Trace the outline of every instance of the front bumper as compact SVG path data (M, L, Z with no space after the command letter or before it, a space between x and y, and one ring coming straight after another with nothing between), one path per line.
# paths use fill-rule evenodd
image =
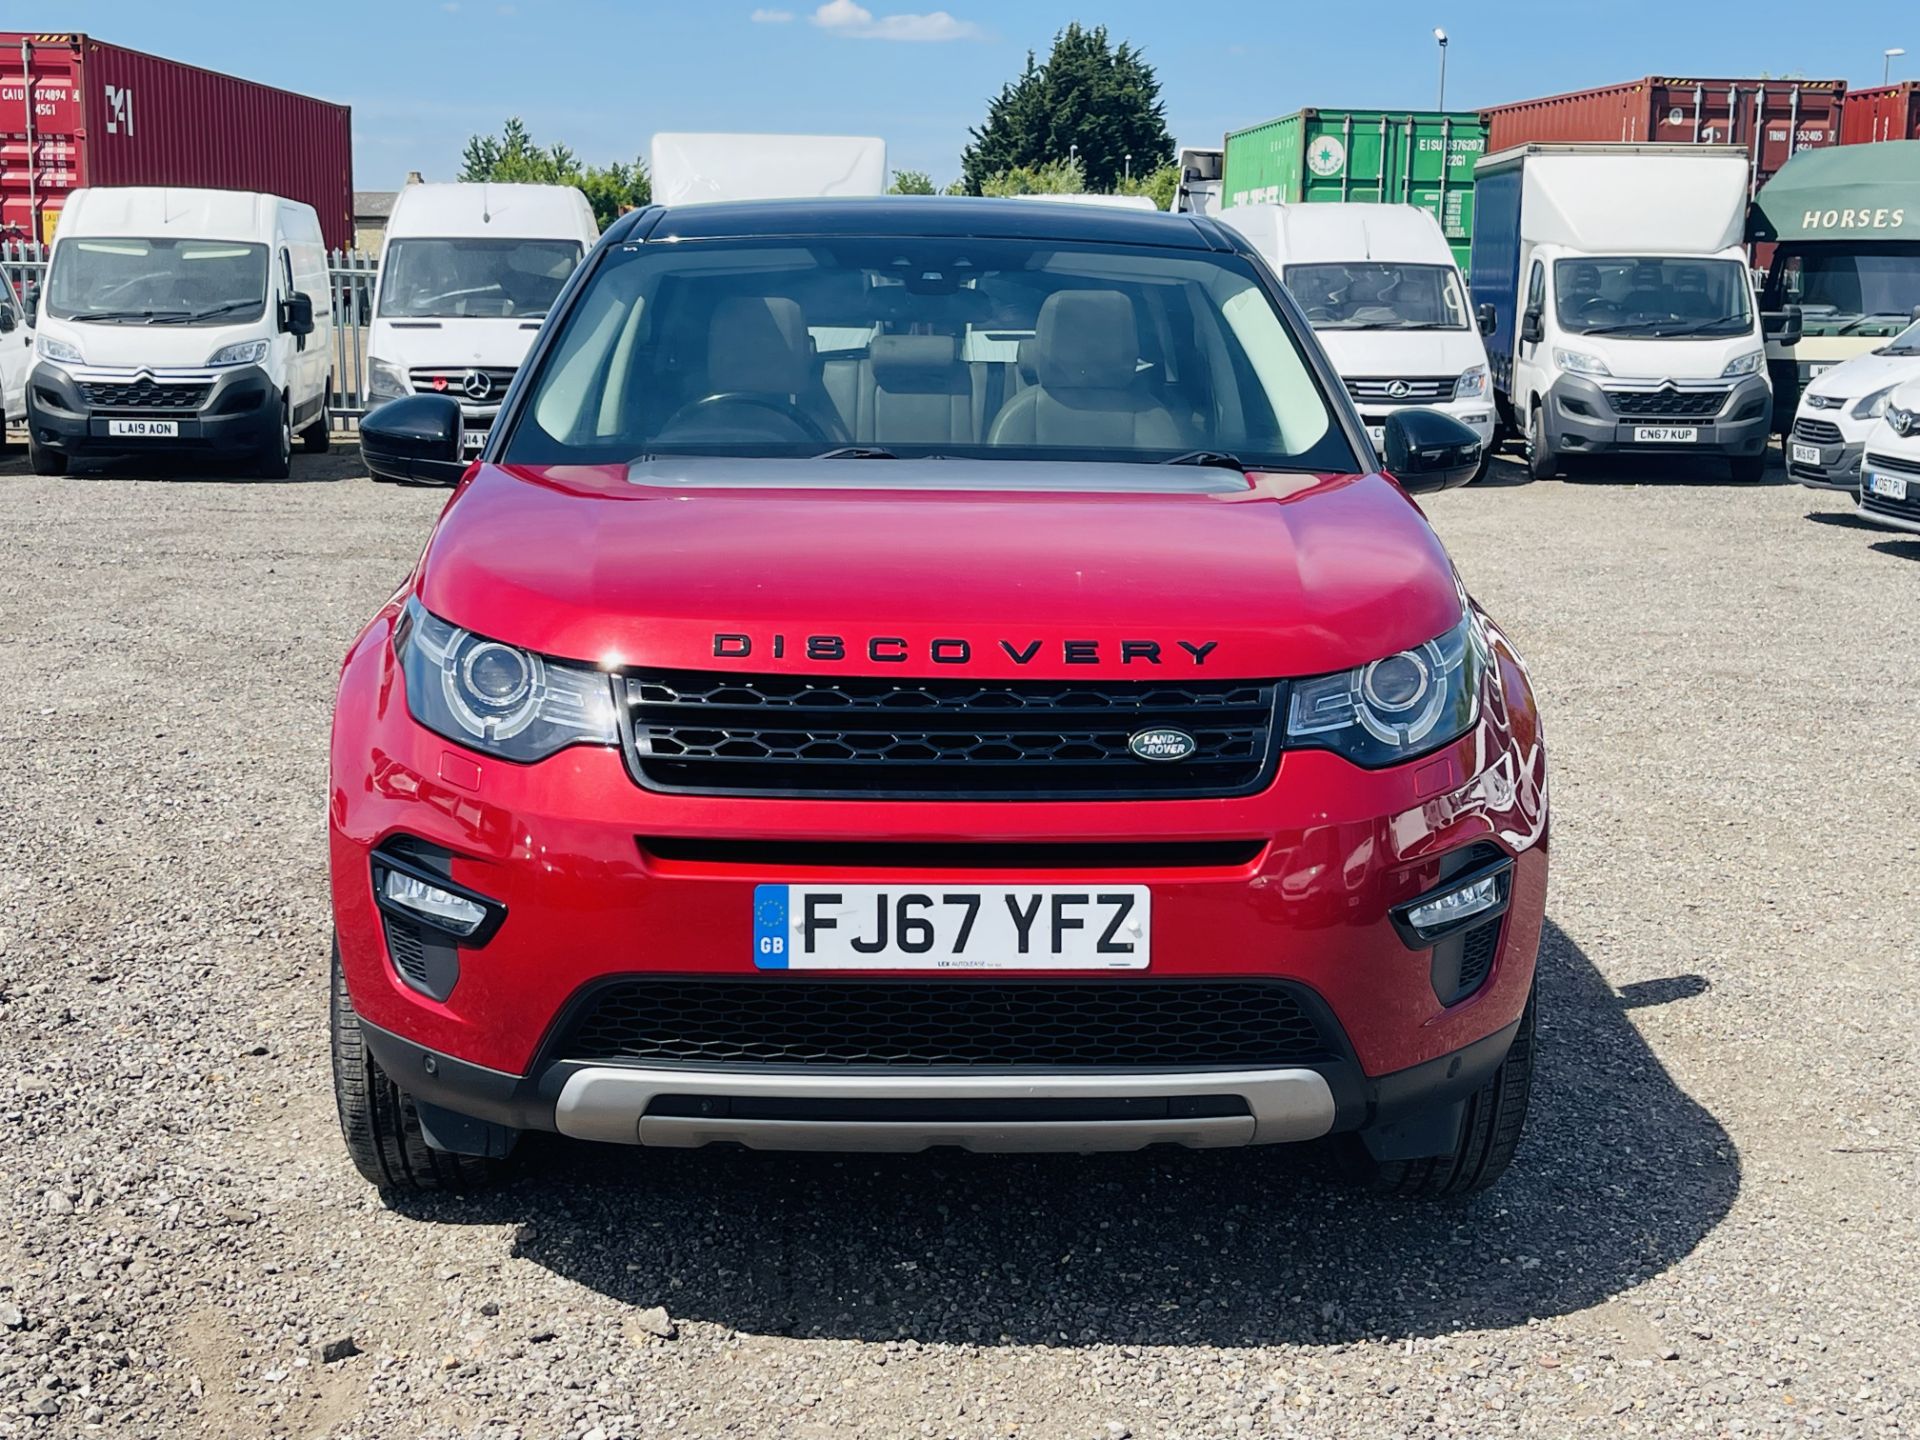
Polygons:
M1869 457L1862 464L1863 480L1877 468L1881 473L1898 475L1906 480L1906 497L1899 499L1871 492L1863 482L1856 496L1857 512L1860 518L1880 527L1920 534L1920 468L1916 468L1914 461L1904 459L1892 465Z
M1475 399L1438 402L1422 405L1399 406L1383 405L1371 402L1356 402L1363 422L1379 446L1379 433L1387 418L1400 408L1430 408L1449 415L1472 429L1479 438L1483 451L1492 447L1495 429L1495 416L1493 399L1490 393Z
M59 365L44 361L35 365L27 384L28 428L41 447L72 457L158 453L206 453L234 459L252 455L278 444L281 410L279 393L266 371L254 365L174 372L148 372ZM197 405L97 404L88 399L88 387L120 390L135 384L146 374L156 389L206 392ZM170 421L177 429L173 436L111 434L114 421Z
M330 835L334 914L345 980L377 1062L425 1106L430 1131L467 1122L655 1144L695 1144L718 1139L779 1148L1126 1148L1153 1143L1250 1144L1374 1126L1446 1103L1480 1084L1504 1056L1529 994L1544 910L1548 830L1544 750L1523 668L1499 635L1480 724L1449 748L1389 771L1362 771L1323 751L1288 751L1266 791L1224 800L985 802L823 801L659 793L636 785L617 751L576 747L529 767L476 756L413 724L393 657L389 609L363 635L344 665L333 734ZM574 1016L607 987L640 977L768 987L796 982L752 964L752 905L758 883L957 883L949 863L890 858L910 847L1079 846L1251 842L1243 853L1202 863L1083 868L984 860L964 876L981 884L1140 883L1153 890L1154 951L1141 1002L1157 981L1260 982L1299 996L1327 1044L1310 1062L1243 1065L882 1067L621 1060L573 1046ZM424 991L400 975L373 892L371 856L410 836L448 854L448 879L502 906L506 918L482 948L462 949ZM1510 898L1480 980L1463 999L1442 991L1440 954L1401 939L1391 913L1456 874L1462 855L1492 851L1512 860ZM1053 971L931 977L938 983L1087 980ZM752 858L729 858L728 844L750 839ZM807 847L839 847L815 863Z
M1860 486L1863 441L1817 441L1789 432L1783 442L1789 477L1810 488L1856 492Z
M1770 439L1771 397L1766 380L1756 375L1729 382L1716 382L1712 388L1728 387L1729 393L1717 412L1706 416L1619 415L1608 394L1609 389L1647 390L1659 387L1624 381L1601 381L1570 374L1556 378L1546 398L1548 441L1556 455L1571 456L1619 453L1707 453L1726 456L1753 456L1763 453ZM1697 437L1691 441L1649 442L1636 437L1647 428L1694 429Z

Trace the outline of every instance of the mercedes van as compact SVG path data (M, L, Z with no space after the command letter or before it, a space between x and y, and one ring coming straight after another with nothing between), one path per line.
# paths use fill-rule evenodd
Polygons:
M1382 447L1384 422L1393 411L1407 405L1442 409L1474 430L1487 454L1494 434L1487 354L1469 306L1466 282L1434 215L1413 205L1364 203L1244 204L1221 210L1219 220L1244 234L1292 291L1360 411L1376 449Z
M237 461L262 478L285 478L296 434L310 451L326 450L332 326L326 254L318 218L312 206L266 193L168 187L91 187L73 191L61 213L40 302L27 405L31 467L40 475L63 475L73 460L188 452Z
M415 393L449 394L460 402L469 450L477 452L556 294L599 233L584 193L572 186L488 184L413 184L399 191L382 244L376 302L368 340L368 404L373 405Z

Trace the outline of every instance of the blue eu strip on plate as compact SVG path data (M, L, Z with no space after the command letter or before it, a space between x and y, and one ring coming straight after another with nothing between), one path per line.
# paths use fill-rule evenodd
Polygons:
M783 969L788 967L787 949L789 932L788 909L788 886L781 884L759 884L755 890L754 919L754 956L756 967L764 969Z

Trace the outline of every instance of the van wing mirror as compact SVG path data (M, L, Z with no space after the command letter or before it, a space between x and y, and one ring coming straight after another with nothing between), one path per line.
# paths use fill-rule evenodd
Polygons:
M14 310L10 304L0 304L0 334L12 333L18 324Z
M305 292L295 291L283 302L280 329L297 337L305 337L315 330L313 303L311 297Z
M22 306L30 328L34 327L37 319L41 295L41 288L37 279L26 283L21 293Z
M1544 330L1542 312L1537 309L1529 309L1523 313L1521 325L1521 339L1528 344L1538 344L1544 337Z
M1804 313L1800 305L1788 304L1779 312L1762 315L1764 338L1776 341L1784 346L1795 346L1804 336ZM1920 308L1916 308L1916 318L1920 320Z
M1477 433L1445 412L1423 407L1406 407L1391 412L1384 425L1385 469L1409 493L1436 492L1468 483L1479 470L1483 450Z
M1479 333L1483 336L1490 336L1497 327L1497 314L1494 306L1490 303L1483 303L1476 307L1476 322Z
M463 423L458 402L448 395L422 394L392 400L368 412L361 420L360 439L363 458L373 478L403 484L426 485L455 485L466 470Z

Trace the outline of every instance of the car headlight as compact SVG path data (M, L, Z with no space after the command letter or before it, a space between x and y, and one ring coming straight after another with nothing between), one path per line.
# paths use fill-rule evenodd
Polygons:
M1343 672L1293 683L1286 735L1291 746L1333 749L1358 765L1373 767L1401 763L1459 738L1475 721L1487 658L1483 640L1470 612L1459 624L1429 643Z
M264 360L268 354L269 342L263 338L226 345L215 352L206 363L209 367L216 367L258 363Z
M458 628L430 614L416 599L409 599L394 635L394 646L402 668L409 712L419 724L457 743L516 762L540 760L571 744L611 745L618 741L611 676L590 668L565 664Z
M1891 395L1898 386L1897 382L1863 397L1850 411L1853 418L1865 420L1877 418L1889 413L1889 404Z
M42 333L36 340L36 350L40 357L55 362L74 364L84 364L84 357L76 346L64 341Z
M1586 352L1556 348L1552 350L1553 363L1557 368L1573 373L1592 376L1611 377L1611 371L1603 360L1597 356Z
M1736 378L1759 373L1764 363L1764 351L1754 350L1737 356L1728 362L1723 369L1721 378Z
M405 397L412 393L404 376L397 367L378 359L371 359L368 365L368 398L381 400Z
M1903 438L1920 434L1920 410L1910 410L1888 405L1885 410L1885 421L1896 435Z
M1475 366L1462 373L1456 382L1453 397L1457 400L1480 398L1487 396L1489 384L1489 374L1487 366Z

